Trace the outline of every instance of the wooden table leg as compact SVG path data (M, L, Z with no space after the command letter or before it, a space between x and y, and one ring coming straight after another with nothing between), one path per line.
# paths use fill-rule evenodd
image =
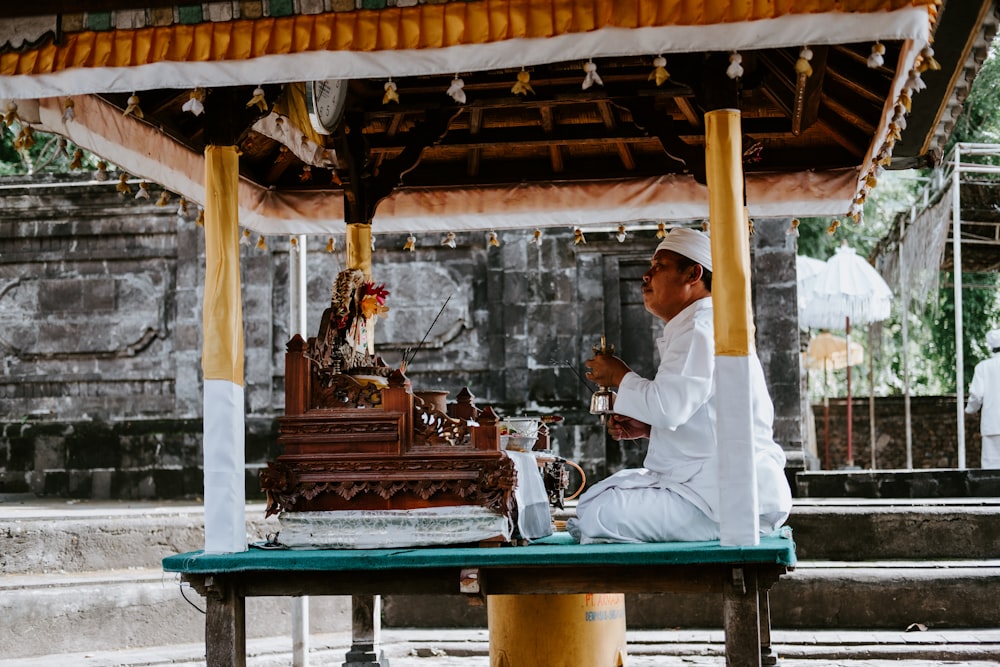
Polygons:
M381 599L379 595L352 595L352 645L346 656L346 661L342 667L387 667L388 663L380 646Z
M206 615L206 667L246 667L245 608L245 599L242 594L238 594L227 581L207 576L205 583Z
M727 667L761 667L761 650L760 621L758 603L757 573L755 569L744 567L733 567L723 584L723 604Z
M771 627L769 605L769 590L759 586L758 595L758 602L760 621L760 641L761 663L762 667L773 667L779 664L777 653L772 650L771 641Z

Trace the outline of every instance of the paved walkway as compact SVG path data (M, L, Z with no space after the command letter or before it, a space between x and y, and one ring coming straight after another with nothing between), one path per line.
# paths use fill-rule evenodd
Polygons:
M1000 629L915 632L775 630L773 634L774 646L783 667L924 667L946 665L957 667L987 667L1000 665ZM475 629L407 630L388 629L383 632L383 646L391 667L489 667L487 631ZM725 667L722 630L678 630L674 631L630 631L627 635L629 655L627 667ZM0 660L0 667L154 667L170 665L174 667L195 667L204 664L202 644L189 644L173 647L57 655L15 660ZM248 641L248 667L288 667L291 663L291 640L283 637ZM309 666L342 665L350 639L345 633L311 636Z

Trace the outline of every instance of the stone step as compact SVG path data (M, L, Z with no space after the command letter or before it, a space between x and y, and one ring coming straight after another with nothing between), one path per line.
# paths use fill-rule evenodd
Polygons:
M204 601L199 594L160 569L138 568L134 569L79 573L49 573L42 575L0 575L0 616L3 620L3 630L0 634L0 655L10 659L82 651L109 651L130 648L186 644L204 642ZM291 598L248 598L246 614L248 637L291 636ZM350 599L342 597L310 598L310 627L312 632L350 632Z

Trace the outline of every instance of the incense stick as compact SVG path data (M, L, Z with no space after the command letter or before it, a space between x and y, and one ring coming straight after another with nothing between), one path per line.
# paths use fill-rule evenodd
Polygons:
M411 364L416 355L420 350L448 303L453 295L449 295L433 320L417 347L410 356L409 360L406 359L406 350L404 350L403 359L401 363L401 370L405 373L406 368Z

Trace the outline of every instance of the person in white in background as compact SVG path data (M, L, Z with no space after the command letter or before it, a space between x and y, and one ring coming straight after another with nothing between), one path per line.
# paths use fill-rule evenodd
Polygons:
M982 440L981 468L1000 469L1000 353L1000 328L987 333L986 342L992 353L992 357L980 362L976 365L969 391L966 413L971 414L982 411L980 425Z
M600 385L619 388L607 431L617 440L650 439L643 468L622 470L591 487L578 501L577 516L566 524L568 532L581 543L695 541L717 540L720 536L719 514L720 496L716 434L715 360L711 278L712 262L709 235L689 228L674 228L655 249L650 268L643 276L642 294L647 311L665 322L662 336L656 341L661 361L653 380L641 378L621 358L600 353L587 361L589 379ZM769 533L783 525L791 508L791 491L784 473L785 453L772 437L773 409L758 356L751 354L751 397L761 533Z

